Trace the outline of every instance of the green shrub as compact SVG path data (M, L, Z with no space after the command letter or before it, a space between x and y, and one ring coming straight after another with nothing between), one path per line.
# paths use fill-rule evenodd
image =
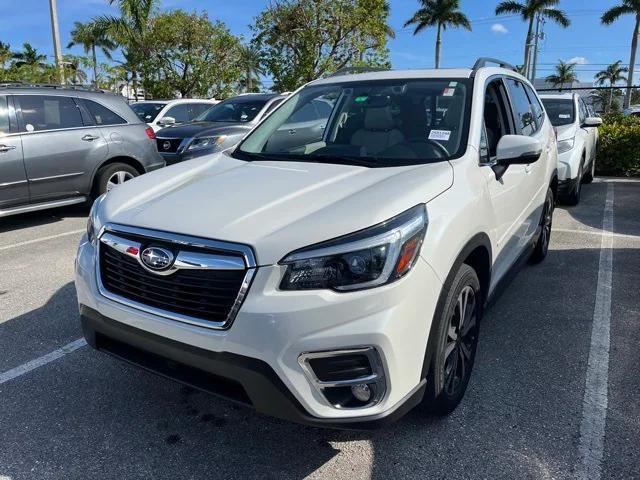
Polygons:
M599 138L596 167L596 171L598 175L619 176L640 176L640 119L636 117L627 117L615 114L605 116L603 125L599 129L600 140Z

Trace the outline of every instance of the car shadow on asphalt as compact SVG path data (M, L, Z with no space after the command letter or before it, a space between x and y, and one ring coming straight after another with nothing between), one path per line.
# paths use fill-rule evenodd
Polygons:
M484 319L476 366L466 398L453 414L439 419L414 410L396 424L382 430L370 432L333 431L298 425L264 416L120 362L86 347L1 386L2 407L0 414L0 474L15 480L28 478L301 478L309 476L386 479L401 478L569 478L575 460L599 251L599 247L568 250L551 250L545 263L523 269ZM79 330L74 290L70 282L52 296L45 305L0 325L0 349L5 352L30 350L30 345L37 344L41 355L77 338ZM624 255L638 255L639 249L614 249L614 259ZM52 333L66 331L66 338L50 341ZM566 302L575 295L581 302Z
M65 218L78 218L87 217L89 213L90 207L84 204L79 204L66 207L56 208L21 214L4 218L0 218L0 233L2 233L60 222Z

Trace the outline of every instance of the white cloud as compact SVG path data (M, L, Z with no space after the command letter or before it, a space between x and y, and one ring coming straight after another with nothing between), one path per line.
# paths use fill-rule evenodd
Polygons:
M508 30L504 25L499 23L496 23L491 26L491 31L498 34L507 34Z
M589 63L586 57L576 56L578 57L574 57L567 60L567 63L573 63L579 65L585 65Z

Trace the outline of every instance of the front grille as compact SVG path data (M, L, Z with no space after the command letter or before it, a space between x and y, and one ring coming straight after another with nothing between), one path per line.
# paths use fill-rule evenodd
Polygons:
M137 259L127 255L104 243L100 244L100 276L103 287L109 292L142 305L188 317L213 322L226 322L241 289L247 270L178 270L171 274L164 276L149 272L139 264ZM151 245L166 248L177 254L176 244L148 239L136 239L142 243L142 248ZM196 249L180 247L180 251L203 251Z
M156 138L157 146L158 151L162 153L175 153L178 149L183 140L184 139L170 139Z

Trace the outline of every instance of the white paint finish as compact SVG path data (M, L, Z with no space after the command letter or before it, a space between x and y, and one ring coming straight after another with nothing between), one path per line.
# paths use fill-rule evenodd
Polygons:
M40 357L0 374L0 385L54 361L86 345L84 338L80 338L60 348Z
M582 418L580 428L579 461L576 471L576 477L581 480L599 480L601 476L601 465L604 449L608 396L608 382L610 335L611 303L613 260L613 217L614 196L613 183L608 183L603 220L601 245L598 276L589 355L586 376Z
M39 238L25 241L3 246L0 246L0 251L6 250L42 242L66 236L82 233L86 230L84 228L79 230L75 230Z

